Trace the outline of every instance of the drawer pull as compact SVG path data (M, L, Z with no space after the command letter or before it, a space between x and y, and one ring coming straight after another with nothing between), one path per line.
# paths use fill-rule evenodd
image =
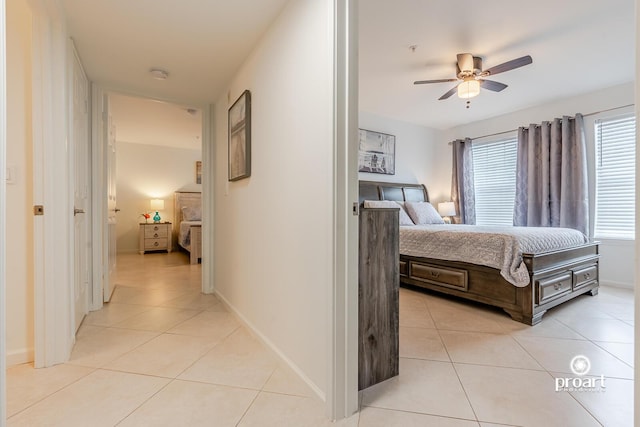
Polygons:
M157 246L155 247L159 246L159 242L154 242L154 246Z
M553 286L556 291L561 289L562 285L561 283L556 283L558 284L554 284Z
M440 272L432 271L430 271L431 276L435 278L438 278L440 276Z
M158 233L155 233L154 236L156 238L160 237L159 236Z
M154 226L154 231L158 231L159 229L159 227L158 226Z
M587 280L590 278L590 273L585 273L584 275L584 279Z

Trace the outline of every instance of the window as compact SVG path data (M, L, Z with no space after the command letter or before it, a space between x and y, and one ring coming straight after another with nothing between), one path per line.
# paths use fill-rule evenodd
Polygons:
M516 179L517 141L517 135L515 134L505 139L483 142L472 142L472 148L473 166L474 170L476 213L476 225L504 225L509 226L513 225L513 215L515 199Z
M596 203L595 236L601 238L634 239L635 231L635 116L626 116L613 119L598 120L595 124L596 164Z

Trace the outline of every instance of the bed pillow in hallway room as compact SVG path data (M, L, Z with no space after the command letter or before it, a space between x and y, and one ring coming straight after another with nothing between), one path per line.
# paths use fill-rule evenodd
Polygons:
M200 221L202 216L201 213L201 208L197 207L193 207L185 206L186 207L182 207L183 219L187 221Z

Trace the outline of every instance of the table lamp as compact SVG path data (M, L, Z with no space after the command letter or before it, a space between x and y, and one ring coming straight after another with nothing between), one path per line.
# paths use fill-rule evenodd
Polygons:
M450 202L444 202L438 203L438 210L439 214L443 217L443 219L447 224L451 224L451 217L455 216L456 214L455 206L453 202L449 201Z
M159 223L161 219L159 212L160 210L164 210L165 204L164 205L164 200L160 199L151 199L150 203L150 207L152 211L156 211L154 216L153 217L154 223Z

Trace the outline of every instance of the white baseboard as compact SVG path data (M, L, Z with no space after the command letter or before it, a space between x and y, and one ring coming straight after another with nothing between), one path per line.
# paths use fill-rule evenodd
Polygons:
M599 285L605 287L609 287L622 288L627 289L634 290L634 284L632 283L619 282L611 281L604 281L600 280Z
M249 329L252 334L259 340L279 359L293 370L311 389L323 402L326 402L326 395L313 381L308 378L296 364L287 357L284 354L275 344L264 335L223 296L218 291L213 292L233 314L238 318L241 323Z
M8 351L7 353L6 362L8 367L21 364L33 362L34 360L34 349L19 349L18 350Z

